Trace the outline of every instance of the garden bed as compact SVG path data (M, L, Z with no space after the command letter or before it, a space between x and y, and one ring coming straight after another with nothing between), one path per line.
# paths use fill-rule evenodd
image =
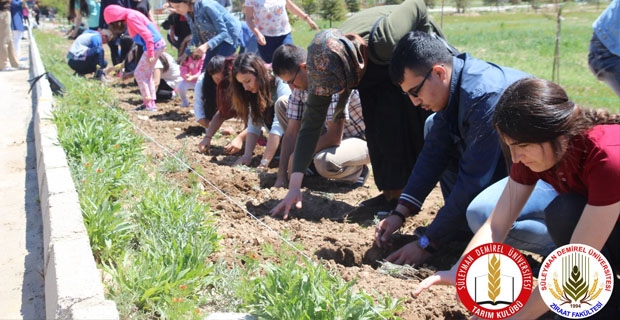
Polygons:
M181 108L179 99L164 103L158 103L158 112L132 111L142 102L137 88L132 82L115 78L107 85L140 134L146 135L145 154L157 163L167 178L187 191L198 189L196 201L208 204L215 214L218 233L222 238L219 249L210 259L214 263L225 261L230 265L243 265L245 257L277 263L277 255L265 254L265 247L290 249L290 243L295 243L301 254L320 261L347 281L356 280L355 288L371 293L378 293L402 300L403 311L398 315L404 319L467 319L470 313L456 300L454 287L435 286L416 298L411 294L420 281L435 270L448 269L458 260L465 243L453 243L430 259L424 267L416 268L380 265L390 250L380 250L373 246L376 210L358 208L358 203L379 194L371 175L365 186L353 189L349 186L316 177L305 177L303 209L292 211L291 219L285 220L270 217L268 213L287 193L286 188L273 188L278 164L275 160L267 171L256 171L264 147L257 147L251 166L230 167L237 157L223 154L223 148L233 137L215 134L209 155L197 153L197 146L205 132L196 122L191 108ZM421 212L408 220L401 230L393 249L407 242L416 227L430 223L443 202L439 188L435 188L429 196ZM222 127L232 127L238 132L244 127L240 120L228 120Z
M353 189L349 186L316 177L305 177L304 182L303 209L292 211L292 217L287 220L271 218L268 213L287 193L287 189L271 187L276 179L277 161L273 161L266 173L256 169L264 147L256 147L251 167L231 167L237 156L223 155L223 148L233 137L215 134L209 155L198 153L197 146L204 132L195 121L191 108L181 108L179 99L158 104L158 112L131 111L141 103L137 86L115 79L110 85L120 103L119 107L125 110L133 123L148 136L145 152L154 159L164 161L174 155L193 169L166 172L168 177L187 189L197 187L204 189L199 200L208 203L215 212L218 232L222 237L221 249L213 258L213 262L223 259L232 264L241 264L243 256L249 255L263 260L262 252L265 245L276 247L287 246L283 239L301 244L301 251L306 255L323 261L330 269L335 270L346 280L358 280L355 286L368 292L376 292L402 299L405 310L401 315L403 319L466 319L470 313L456 301L454 288L437 286L415 299L411 293L421 279L431 274L432 270L449 268L459 257L464 244L455 243L429 262L427 268L417 269L408 268L391 270L388 275L380 263L390 252L373 247L376 211L356 207L359 202L379 194L371 175L365 187ZM408 220L398 241L402 244L417 226L429 224L443 203L439 188L435 188L427 200L421 213ZM239 131L244 127L240 120L228 120L222 127L230 126Z

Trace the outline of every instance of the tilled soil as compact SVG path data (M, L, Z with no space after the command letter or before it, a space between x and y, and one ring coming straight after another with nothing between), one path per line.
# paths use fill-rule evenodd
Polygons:
M223 148L234 136L215 135L208 155L199 153L196 148L205 131L196 123L191 108L180 108L180 99L158 104L158 111L154 112L131 110L140 104L140 97L136 86L130 81L122 82L118 77L108 84L116 93L122 107L136 126L148 136L146 153L156 160L183 153L182 157L192 169L166 174L185 188L191 188L191 180L200 179L203 190L201 200L207 202L216 214L216 223L222 238L221 249L212 260L224 259L233 264L240 263L239 258L247 254L260 257L263 245L268 244L278 247L287 244L282 237L300 243L305 255L320 260L330 269L338 273L346 280L356 280L356 287L362 290L403 299L404 311L399 315L404 319L466 319L470 313L457 301L454 287L436 286L414 298L412 292L419 282L435 270L446 269L456 262L465 244L455 243L437 254L422 268L399 267L381 263L390 252L411 240L411 234L416 227L430 223L443 202L439 188L435 188L426 201L422 212L408 220L395 238L392 250L379 249L373 246L376 209L359 208L357 203L380 194L371 175L364 187L355 188L318 177L305 177L304 182L303 209L293 211L288 221L272 217L267 213L288 193L286 188L274 188L278 163L274 160L266 172L256 170L264 147L257 146L251 166L230 167L238 156L223 154ZM244 127L240 120L228 120L221 128L231 127L238 132Z

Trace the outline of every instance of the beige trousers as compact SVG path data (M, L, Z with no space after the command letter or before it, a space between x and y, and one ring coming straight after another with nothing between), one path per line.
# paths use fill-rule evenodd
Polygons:
M366 141L358 138L344 138L339 146L328 148L321 150L314 155L313 162L318 174L325 178L330 179L353 183L357 181L361 174L364 166L370 163L370 157ZM288 102L288 97L282 97L275 102L275 112L282 128L285 132L288 125L288 119L286 115L286 110ZM292 162L293 156L291 155L288 168L290 174L292 167Z
M0 11L0 69L8 68L7 59L11 66L15 68L19 67L19 63L16 57L14 48L13 41L11 26L11 14L9 10L5 11Z

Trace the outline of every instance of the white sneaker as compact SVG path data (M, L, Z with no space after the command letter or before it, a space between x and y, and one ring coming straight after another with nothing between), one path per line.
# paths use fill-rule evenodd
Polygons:
M15 71L19 69L9 66L6 67L0 70L3 71Z
M104 75L106 74L102 74L98 77L95 78L97 79L103 83L108 83L112 81L106 76Z

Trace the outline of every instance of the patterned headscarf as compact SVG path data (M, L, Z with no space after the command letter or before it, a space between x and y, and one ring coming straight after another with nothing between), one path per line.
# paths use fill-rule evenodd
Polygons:
M341 91L353 89L359 84L364 72L366 57L365 43L359 36L351 35L343 35L338 29L327 29L316 34L308 49L307 67L308 73L308 89L310 93L320 96L330 96Z

